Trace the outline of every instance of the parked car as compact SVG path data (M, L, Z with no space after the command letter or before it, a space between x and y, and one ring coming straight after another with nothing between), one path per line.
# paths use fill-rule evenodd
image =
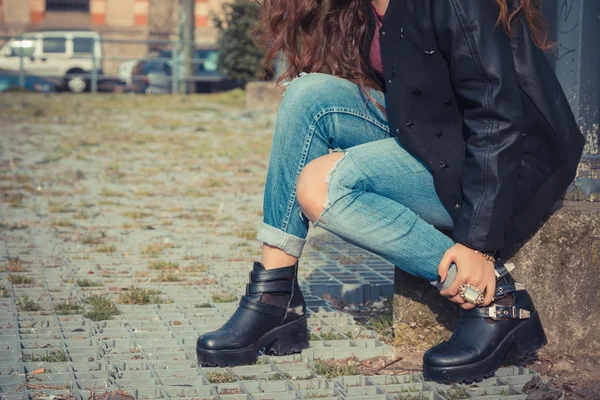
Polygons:
M24 71L40 76L58 78L62 80L64 88L72 92L81 93L90 88L90 76L94 63L98 68L98 75L102 74L102 51L99 33L91 30L45 30L47 31L29 32L8 41L0 50L0 68L19 72L22 55Z
M33 75L25 75L24 90L45 93L61 92L62 81L50 78L45 78ZM18 72L0 69L0 92L12 90L20 90L19 76Z
M154 58L139 61L132 70L131 84L127 85L126 90L131 92L151 94L162 94L171 93L172 89L173 63L171 50L165 50L160 52L158 56ZM243 87L244 82L231 79L217 71L218 50L213 48L196 49L195 56L197 62L195 65L195 93L208 93L232 89L238 87ZM182 68L182 62L177 62L178 68ZM184 75L179 71L178 76Z

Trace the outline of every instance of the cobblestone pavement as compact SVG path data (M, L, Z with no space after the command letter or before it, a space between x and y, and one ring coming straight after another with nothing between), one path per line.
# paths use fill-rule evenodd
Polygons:
M198 367L194 345L199 334L219 328L231 315L242 292L252 260L259 258L260 244L254 240L261 217L262 194L275 115L244 113L242 92L219 95L186 97L94 96L37 96L14 94L0 96L0 346L0 398L5 399L119 399L132 398L256 399L337 398L362 399L526 399L522 388L534 372L522 367L501 368L496 376L473 386L446 386L424 381L418 372L400 371L391 375L372 373L393 359L389 336L391 321L389 314L360 325L348 314L334 310L328 298L359 304L392 295L393 266L322 232L313 231L302 264L302 284L310 310L311 348L296 356L260 357L258 365L224 369Z

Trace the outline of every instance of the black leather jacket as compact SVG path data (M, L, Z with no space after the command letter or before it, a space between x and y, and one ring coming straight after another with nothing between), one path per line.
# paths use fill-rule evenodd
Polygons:
M502 250L523 239L536 230L539 222L546 216L574 178L585 142L557 79L544 54L533 42L527 25L523 20L517 21L517 36L511 39L497 22L498 8L494 0L391 0L379 35L385 74L384 88L387 94L387 108L390 125L400 141L412 154L425 162L431 170L438 195L455 220L453 239L469 247L502 256ZM369 65L369 48L374 30L374 13L369 4L370 34L362 45L363 58ZM513 8L519 0L513 0Z

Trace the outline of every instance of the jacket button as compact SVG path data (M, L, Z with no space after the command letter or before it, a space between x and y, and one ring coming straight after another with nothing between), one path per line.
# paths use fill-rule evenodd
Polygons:
M455 204L455 209L456 211L460 210L460 206L461 208L460 204L456 203L458 204Z
M411 128L414 126L414 122L411 120L409 120L405 125L406 127L410 129Z
M402 27L400 30L400 38L403 39L404 37L404 30Z
M397 126L395 129L395 134L398 135L400 134L400 130Z
M443 137L443 130L439 129L436 129L436 131L435 136L439 139Z
M393 80L392 79L388 79L387 83L390 84L394 83L393 82Z
M440 169L444 170L444 171L449 168L448 164L446 162L442 161L440 161Z
M526 138L527 137L527 133L525 131L522 136L524 137L522 138Z
M432 58L434 56L435 52L435 50L427 50L424 52L427 58Z
M385 36L386 35L386 31L384 30L380 30L380 35Z

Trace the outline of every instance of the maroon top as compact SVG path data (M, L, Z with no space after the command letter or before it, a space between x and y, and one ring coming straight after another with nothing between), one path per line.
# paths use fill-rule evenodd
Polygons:
M380 14L374 6L373 7L375 12L376 20L376 25L374 35L371 43L370 52L370 59L371 65L375 71L378 75L383 76L384 74L383 65L381 55L380 43L379 38L379 32L382 25L384 16Z

